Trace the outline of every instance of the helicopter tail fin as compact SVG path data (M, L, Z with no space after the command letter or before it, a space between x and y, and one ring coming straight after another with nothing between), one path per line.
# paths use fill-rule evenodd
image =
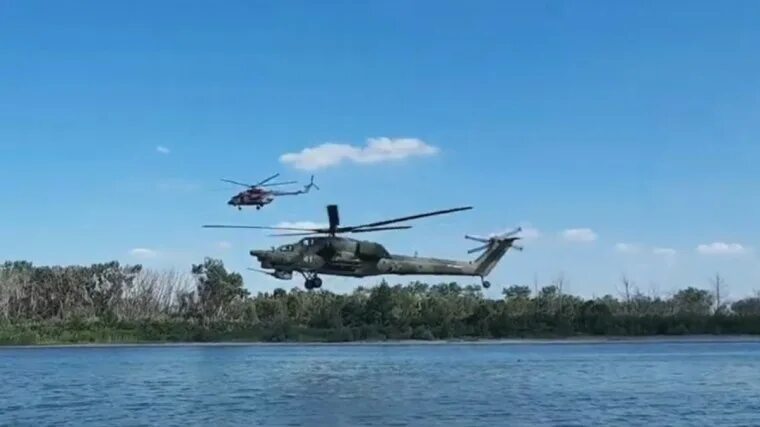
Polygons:
M482 277L487 276L506 253L511 248L522 251L523 247L513 244L521 238L515 235L520 232L522 228L518 228L511 231L497 236L483 237L466 235L465 238L483 243L484 244L467 252L472 253L484 251L477 259L472 262L475 264L475 274Z

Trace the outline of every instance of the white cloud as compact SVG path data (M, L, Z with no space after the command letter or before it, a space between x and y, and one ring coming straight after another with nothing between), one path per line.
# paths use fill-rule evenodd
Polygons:
M634 253L638 253L640 250L639 246L635 244L625 243L618 243L615 245L615 249L617 252L624 253L632 254Z
M427 144L422 140L415 138L394 138L382 137L378 138L368 138L366 147L358 147L347 144L327 143L315 147L305 148L301 152L284 154L279 158L282 163L289 164L298 169L307 170L313 170L330 167L337 166L346 161L362 164L367 164L398 160L413 157L434 155L440 152L438 148Z
M310 229L315 228L327 228L330 224L323 223L319 223L308 221L301 221L291 222L285 221L277 224L276 227L293 228L306 228Z
M529 226L523 226L521 231L518 235L524 240L533 240L538 239L542 235L540 231L536 228Z
M232 244L230 242L226 241L219 241L221 242L217 242L217 248L221 250L227 250L231 248L232 248Z
M156 146L156 152L161 153L159 154L167 155L171 153L170 149L164 146L160 145Z
M738 255L747 252L747 248L740 244L736 243L715 242L708 244L699 244L696 249L700 254L707 255Z
M660 247L656 247L652 249L652 253L655 255L663 256L667 257L671 257L675 256L677 253L676 249Z
M564 230L561 234L564 239L571 242L592 242L596 240L598 236L594 231L588 228L576 228L574 229L570 229Z
M143 259L152 259L158 257L158 252L154 250L146 248L135 248L131 250L130 249L129 253L132 257Z

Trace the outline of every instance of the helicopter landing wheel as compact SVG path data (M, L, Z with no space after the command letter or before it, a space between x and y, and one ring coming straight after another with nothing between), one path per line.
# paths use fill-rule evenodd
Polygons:
M486 289L490 288L491 285L489 281L483 279L483 277L481 277L481 283L482 287Z
M305 288L308 290L321 288L322 284L322 279L318 277L315 273L302 273L305 279Z
M256 208L256 210L260 210L261 208L261 206L257 205Z
M321 288L322 284L322 279L317 277L316 278L308 279L305 282L305 288L308 290L317 289Z

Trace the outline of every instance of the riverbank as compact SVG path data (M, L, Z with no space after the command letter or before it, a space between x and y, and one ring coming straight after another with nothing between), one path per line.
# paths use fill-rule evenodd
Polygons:
M0 265L0 345L122 344L181 343L228 343L445 342L544 342L555 339L592 342L620 341L631 337L760 336L760 297L749 297L727 304L715 302L709 291L688 287L666 298L635 295L620 301L609 295L600 298L586 299L561 292L557 286L549 285L536 289L515 285L503 290L502 299L485 298L480 287L453 283L428 284L419 282L391 285L384 281L373 287L361 287L348 294L338 294L325 290L306 292L298 288L252 294L243 285L241 275L227 271L220 260L205 259L203 263L191 266L192 275L182 277L165 272L143 270L141 266L123 266L115 262L88 266L38 267L26 262L11 262Z
M581 345L608 344L673 344L714 343L718 344L727 343L760 343L760 336L754 335L702 335L680 336L658 336L613 336L609 337L587 336L582 336L559 338L525 338L491 339L410 340L374 340L342 342L308 341L271 342L253 341L185 342L142 342L120 343L114 342L100 343L14 344L0 345L0 349L47 348L111 348L118 347L130 348L209 347L243 347L258 346L262 347L283 346L439 346L462 345Z
M596 343L653 341L658 342L710 341L723 342L730 340L760 340L760 336L754 327L744 327L744 323L737 323L738 318L710 317L695 319L685 318L633 319L639 322L658 322L646 329L665 332L648 333L636 328L615 328L624 331L631 329L628 333L591 334L560 319L554 325L545 323L534 329L518 327L524 318L509 318L499 336L481 328L463 327L458 329L427 326L405 327L383 326L372 324L350 327L318 328L283 322L250 323L225 321L207 322L192 320L168 319L160 321L55 321L0 323L0 346L38 345L145 345L196 344L211 345L292 343L299 344L341 343L350 344L424 344L468 343L472 344L547 343ZM753 321L750 326L758 323Z

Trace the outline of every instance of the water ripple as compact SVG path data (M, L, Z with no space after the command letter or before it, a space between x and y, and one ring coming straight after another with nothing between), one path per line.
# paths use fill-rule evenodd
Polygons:
M760 408L760 345L751 343L695 344L565 345L305 346L48 348L0 349L0 425L150 426L154 425L371 426L472 426L493 425L558 426L755 425Z

